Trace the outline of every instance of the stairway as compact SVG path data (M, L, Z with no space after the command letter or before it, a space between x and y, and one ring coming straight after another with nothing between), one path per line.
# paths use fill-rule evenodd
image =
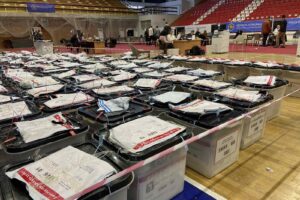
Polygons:
M233 19L232 21L242 21L246 20L248 16L256 10L264 1L265 0L254 0L243 10L234 18Z
M221 0L219 1L212 7L206 12L201 16L198 18L197 19L195 22L193 22L194 25L198 24L202 21L209 15L214 12L217 8L225 2L225 0Z

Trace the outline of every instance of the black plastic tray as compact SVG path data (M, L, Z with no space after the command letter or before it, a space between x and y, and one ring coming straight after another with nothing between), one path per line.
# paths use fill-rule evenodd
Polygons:
M63 82L73 85L83 84L84 83L95 80L96 79L84 81L77 81L72 77L66 77L68 78L58 79L61 80ZM84 73L78 73L73 76L84 75L94 75L96 74ZM100 79L100 76L99 77Z
M262 85L252 84L244 83L244 80L246 79L238 80L234 81L235 84L249 87L253 88L262 89L272 89L280 87L288 84L289 82L285 80L282 80L277 78L275 82L275 85L274 86Z
M6 166L2 169L1 178L1 184L0 182L2 197L5 200L28 200L32 199L29 194L25 187L25 184L19 181L14 179L12 180L8 178L5 174L5 172L11 170L19 168L27 164L34 162L34 160L25 160L14 163ZM101 199L127 186L132 182L133 178L132 172L119 178L109 183L109 186L106 185L87 194L79 198L79 200L90 200ZM106 161L110 163L119 172L127 167L122 160L117 157L119 156L112 152L107 152L104 154L100 152L104 149L100 149L96 155L97 157L101 157L101 159ZM81 145L75 147L85 152L93 155L97 148L95 143L85 143Z
M129 109L125 112L116 112L108 114L104 114L99 117L99 112L97 112L98 106L96 105L87 107L79 108L78 113L100 122L105 123L106 123L111 127L130 118L134 118L138 116L148 112L152 110L152 108L148 105L137 102L138 101L131 100L129 105Z
M51 76L53 74L59 73L63 73L68 71L71 70L67 68L63 68L65 69L60 71L44 72L43 69L38 69L40 68L32 69L32 68L27 70L31 71L35 73L35 75L40 76Z
M115 93L104 95L100 95L92 91L90 92L90 96L91 95L97 98L105 100L115 99L115 98L127 96L134 96L139 94L140 93L136 90L132 90L134 91L126 92Z
M22 119L29 119L33 117L37 116L42 113L40 111L38 108L35 104L35 103L29 101L25 101L25 102L27 105L29 109L32 113L28 115L20 116L19 116L12 118L1 120L0 121L0 125L11 124L9 123L20 121Z
M129 82L134 82L138 80L140 76L138 75L136 75L136 76L130 79L120 81L116 81L114 80L110 77L109 76L109 80L115 82L119 84L123 84Z
M216 77L223 75L223 73L221 72L213 75L198 75L197 77L200 79L214 79ZM196 75L187 74L187 75L196 76ZM186 84L188 84L187 82Z
M220 103L226 104L237 109L242 110L254 108L270 101L273 99L273 96L262 91L260 93L263 95L262 98L258 99L260 100L256 102L251 102L243 100L239 100L231 98L224 97L216 94L207 98L211 101L214 101Z
M300 65L286 65L284 68L284 70L296 71L300 71Z
M53 135L46 138L41 139L27 143L24 143L23 139L22 138L15 125L7 125L1 127L2 132L0 133L0 137L4 137L8 138L11 137L15 137L15 140L11 140L10 142L3 144L7 152L12 153L17 153L29 150L49 143L54 142L67 137L71 136L70 132L67 130L58 132ZM69 114L64 114L64 115L68 121L69 121L75 126L79 127L80 128L73 131L77 135L82 133L88 129L88 126L79 121L76 117ZM41 117L38 117L34 119L37 119ZM42 116L45 117L47 116Z
M198 117L199 116L187 115L189 114L178 111L180 112L175 112L173 111L169 112L169 115L176 118L183 120L187 122L204 128L209 129L213 128L217 126L241 115L244 112L233 110L231 111L227 111L219 113L218 117L216 114L208 114Z
M104 140L104 144L114 151L119 153L118 154L123 158L131 162L135 162L147 159L148 158L161 152L182 142L182 141L192 137L192 133L183 132L170 139L166 141L153 146L141 152L135 153L131 153L123 151L121 147L114 144L109 141L107 137ZM100 136L95 135L95 139Z
M191 82L187 82L175 81L168 80L164 79L164 81L170 84L181 85L189 83L192 83L192 81ZM197 81L198 79L194 80L193 81Z
M160 108L168 108L169 103L164 103L158 102L151 98L151 96L155 96L168 92L173 91L171 90L157 90L155 91L151 91L151 92L139 95L134 98L137 102L138 101L149 104L149 105L154 106ZM175 105L176 105L188 102L196 98L196 96L191 93L191 96L183 101L177 104L172 104Z
M183 84L182 87L186 87L184 88L195 90L209 92L216 92L216 91L230 87L230 85L228 86L226 86L216 89L204 86L196 85L195 85L191 83L186 83L188 84Z
M35 97L27 93L27 90L25 90L21 91L23 95L24 96L28 96L27 98L31 100L42 99L49 99L51 95L60 94L66 94L74 92L70 86L66 85L64 87L57 91L51 93L45 94L43 94L37 97Z
M149 88L137 87L133 87L139 90L144 92L145 90L145 92L150 91L160 90L169 88L171 91L172 86L173 85L168 82L162 81L161 81L160 85L157 87L153 89Z
M44 103L49 100L51 99L49 97L52 95L48 95L48 97L41 98L37 100L36 99L37 104L40 108L40 110L46 113L52 113L56 112L69 110L74 109L85 106L89 106L95 104L96 102L96 100L90 101L91 102L81 103L72 104L65 106L63 106L55 108L51 108L47 107Z
M1 93L1 95L3 95L10 96L10 100L5 102L0 102L0 105L8 103L12 103L20 101L22 101L22 99L19 95L6 93ZM13 99L14 96L16 99Z
M277 69L284 69L284 66L269 67L266 67L258 65L254 63L249 67L264 69L268 70L269 68L270 70Z
M244 66L251 67L253 66L253 63L243 64L236 64L222 63L227 66L240 67L244 67L242 66L246 67Z

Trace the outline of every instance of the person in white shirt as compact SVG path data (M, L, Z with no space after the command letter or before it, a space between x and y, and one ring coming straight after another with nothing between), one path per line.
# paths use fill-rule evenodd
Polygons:
M167 41L170 41L172 44L175 39L176 41L176 36L174 34L174 30L170 30L172 31L167 35Z
M280 25L277 25L277 26L273 32L274 35L277 36L279 32L280 28Z
M150 44L153 44L154 38L154 30L152 26L150 26L148 30L148 34L150 39Z
M167 49L172 48L174 48L173 43L172 45L173 41L168 40L168 36L171 32L171 27L165 27L163 31L161 33L159 39L159 45L161 50L164 50L165 55L167 53Z

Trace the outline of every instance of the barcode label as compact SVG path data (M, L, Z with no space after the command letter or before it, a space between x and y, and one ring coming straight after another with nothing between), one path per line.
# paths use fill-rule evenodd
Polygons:
M215 159L215 163L216 163L221 160L225 158L231 154L235 151L237 151L238 133L238 131L235 132L230 134L217 141L216 154Z
M250 125L249 130L247 136L248 137L252 137L252 136L261 134L261 132L262 132L264 128L265 116L266 112L264 112L266 111L262 112L253 117L250 121Z

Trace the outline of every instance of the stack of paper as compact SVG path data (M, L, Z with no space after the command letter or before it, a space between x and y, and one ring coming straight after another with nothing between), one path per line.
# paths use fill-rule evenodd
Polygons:
M226 97L233 99L246 101L253 102L257 102L262 96L263 95L258 92L260 91L251 91L235 88L227 88L229 89L225 89L217 93L218 95Z
M170 105L170 109L176 111L181 111L187 113L203 115L209 113L216 113L228 110L232 110L233 109L223 104L212 102L204 100L197 99L189 103L184 104L176 106Z
M6 174L9 178L18 180L26 184L26 187L32 199L70 199L71 197L79 192L84 190L99 182L117 172L109 163L82 151L70 146L68 146L46 157L15 170L7 172Z
M37 119L29 121L23 121L15 123L17 127L19 132L23 139L25 143L27 143L41 139L48 137L54 134L62 131L79 129L77 128L79 127L75 127L69 124L68 126L66 125L67 121L64 116L60 113L56 113L58 114L54 114L47 117ZM58 122L62 122L60 123L53 123L54 121Z
M153 99L158 102L165 104L166 103L177 104L185 100L191 96L191 94L189 93L184 92L170 91L156 96L150 97Z
M11 103L8 103L0 105L0 120L11 119L15 117L20 117L28 115L32 113L25 102L23 101L19 102Z
M88 103L89 102L94 101L94 98L82 92L77 92L79 93L63 94L57 94L55 98L45 102L44 105L45 105L50 108L54 108L66 106L73 105Z
M109 132L109 140L114 143L120 146L124 149L128 151L133 153L140 152L151 147L155 145L163 142L181 133L185 130L185 127L165 121L156 117L152 116L146 116L126 123L113 128Z

